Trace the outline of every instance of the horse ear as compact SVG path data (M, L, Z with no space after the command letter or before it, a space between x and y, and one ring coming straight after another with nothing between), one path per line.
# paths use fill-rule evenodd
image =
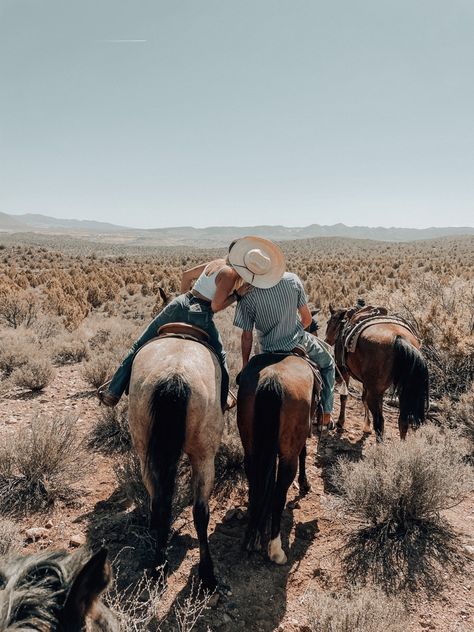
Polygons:
M335 310L332 304L329 304L329 310L332 316L333 314L334 316Z
M168 302L168 297L166 293L165 292L162 287L160 287L158 288L160 296L164 304Z
M61 619L66 629L75 629L85 618L91 610L95 602L103 591L106 589L110 582L112 577L111 567L107 560L107 550L103 547L99 552L92 556L84 565L76 576L71 586L62 612Z

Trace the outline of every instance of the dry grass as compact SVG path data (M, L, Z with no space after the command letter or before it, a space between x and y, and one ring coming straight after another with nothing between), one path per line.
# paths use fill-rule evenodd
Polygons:
M77 484L82 480L84 469L87 465L87 457L78 436L75 417L54 418L50 419L36 414L27 427L23 426L15 434L11 435L0 449L0 513L23 514L44 510L58 501L68 502L77 496Z
M396 599L388 596L380 589L373 587L369 588L359 587L340 594L332 595L325 592L312 592L306 599L308 611L309 627L312 632L404 632L408 629L408 618L404 606Z
M333 475L333 482L341 494L340 501L343 512L354 524L345 549L345 562L349 576L362 581L368 579L384 584L388 589L407 588L414 589L420 585L431 588L437 585L440 568L454 567L459 560L456 537L448 522L441 516L441 512L458 503L472 488L472 471L463 461L463 449L456 435L451 432L442 432L433 427L426 427L405 442L373 446L366 451L363 460L356 462L339 460Z

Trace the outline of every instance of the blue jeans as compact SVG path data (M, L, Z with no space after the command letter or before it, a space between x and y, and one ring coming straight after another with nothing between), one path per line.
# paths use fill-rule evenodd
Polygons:
M154 319L138 340L134 342L127 355L115 373L109 386L109 391L118 397L122 395L129 383L134 358L139 349L147 342L156 336L159 329L162 325L174 322L180 322L195 325L204 330L209 336L209 342L219 357L222 371L221 386L221 402L223 409L226 404L229 386L229 374L225 354L220 336L213 320L213 313L209 302L198 299L187 293L177 297L168 304Z
M298 341L298 345L302 346L311 360L319 367L322 379L321 405L324 413L328 413L332 412L334 399L335 371L335 363L330 351L330 347L323 341L305 331L302 336Z

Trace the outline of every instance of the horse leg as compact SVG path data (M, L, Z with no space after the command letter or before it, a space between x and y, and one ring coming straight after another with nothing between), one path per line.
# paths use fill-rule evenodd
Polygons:
M340 411L339 416L337 422L337 428L341 430L343 429L345 422L345 417L346 407L348 395L340 395ZM350 379L350 375L344 375L343 379L348 389Z
M383 440L384 429L383 406L383 394L375 393L368 391L367 396L367 404L373 417L373 422L377 443Z
M280 529L282 512L285 506L288 489L295 477L299 460L295 457L290 460L279 459L278 471L273 500L271 527L271 538L268 547L268 553L270 560L280 565L286 563L287 557L282 548L281 543L281 536Z
M155 488L151 497L151 507L150 530L156 534L155 545L155 557L153 565L154 569L161 566L166 574L167 570L167 561L166 552L171 524L171 518L173 491L174 486L170 484L160 495Z
M299 469L298 482L301 496L306 495L311 489L310 485L307 479L306 472L306 458L307 454L306 443L305 443L300 453L299 458Z
M370 434L371 430L370 421L370 415L369 408L367 402L367 390L365 386L363 386L362 400L364 407L364 420L363 433Z
M194 500L193 505L193 516L196 532L198 537L200 553L199 572L199 577L202 583L203 588L213 591L217 585L217 581L215 577L212 559L210 553L207 533L209 520L209 499L214 482L215 469L214 468L214 455L202 459L194 458L190 455L192 467L192 483Z
M399 415L398 424L399 429L400 437L401 440L405 440L409 426L409 421L406 419L402 418L402 415Z

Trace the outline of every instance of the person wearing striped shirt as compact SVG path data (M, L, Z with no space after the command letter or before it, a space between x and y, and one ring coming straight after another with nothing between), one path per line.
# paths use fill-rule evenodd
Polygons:
M312 316L308 306L305 292L301 281L295 273L285 272L278 283L269 288L253 287L238 301L233 325L243 330L241 338L242 358L242 369L248 364L253 344L253 332L255 328L261 352L291 351L297 346L303 347L311 360L319 367L323 384L321 398L323 413L322 423L326 426L330 424L334 398L335 364L328 345L304 330L312 323Z

